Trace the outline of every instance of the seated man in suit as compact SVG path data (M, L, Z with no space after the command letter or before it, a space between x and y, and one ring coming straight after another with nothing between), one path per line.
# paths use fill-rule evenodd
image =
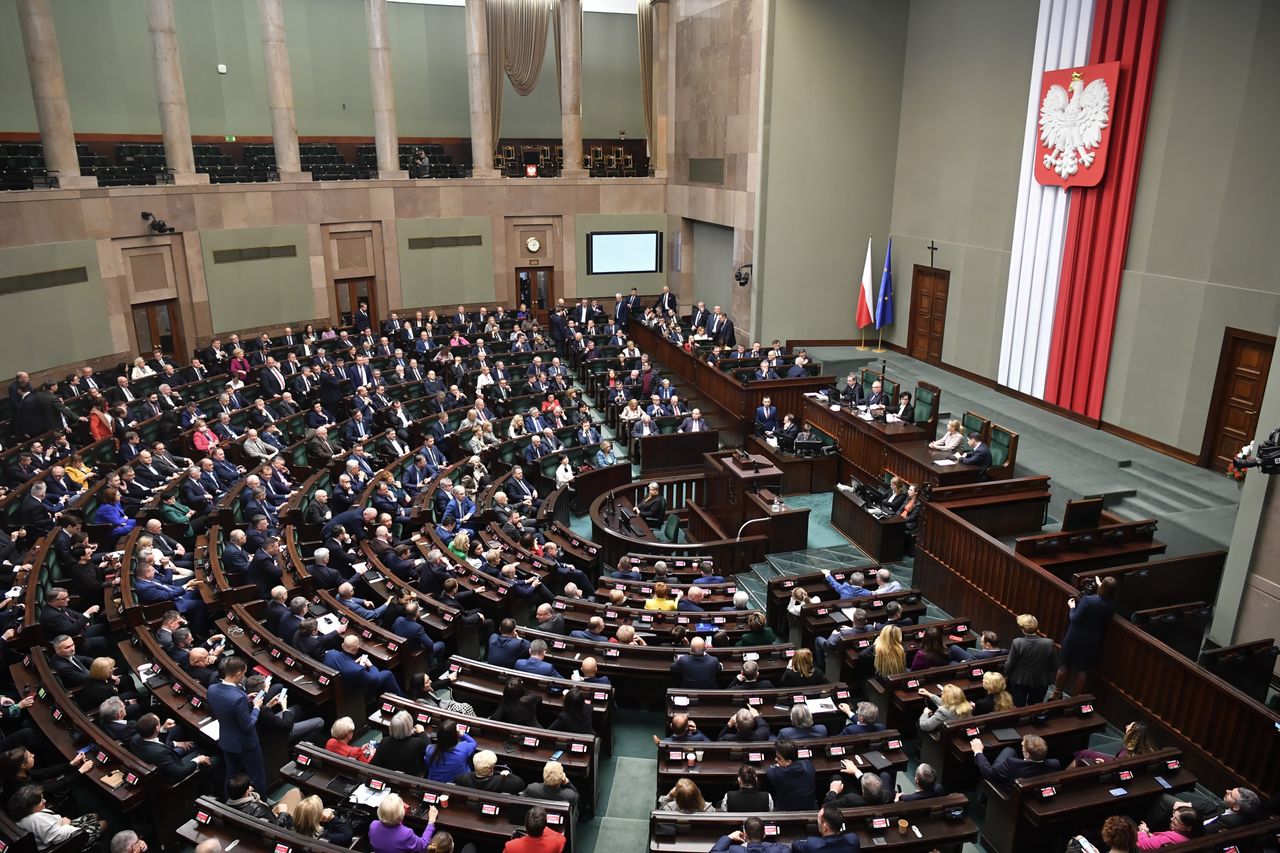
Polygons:
M158 716L152 713L143 715L137 722L137 732L128 743L129 750L137 757L155 766L160 772L166 783L173 785L185 779L194 772L210 766L211 758L191 750L182 751L162 741L160 737L165 731Z
M166 601L173 602L173 608L183 615L195 631L202 633L206 619L205 607L199 592L196 588L200 580L194 578L181 585L164 583L156 578L156 569L153 563L145 559L139 562L134 574L134 591L139 601L144 604Z
M888 406L890 402L888 396L883 391L883 383L879 380L872 382L872 389L870 394L865 398L865 404L869 407L884 407Z
M717 678L722 668L722 664L715 656L707 654L705 640L701 637L695 637L690 644L689 654L680 655L670 668L671 673L678 677L678 686L682 689L717 689Z
M761 406L756 408L755 419L755 431L757 435L771 435L777 429L779 414L778 409L771 404L771 398L763 397Z
M844 831L844 821L840 808L826 803L818 813L817 822L820 836L795 841L792 845L792 853L857 853L861 847L857 833Z
M983 753L984 747L981 738L973 738L970 743L976 765L982 777L993 784L1008 786L1015 780L1058 771L1061 765L1057 759L1048 758L1048 747L1043 738L1035 735L1027 735L1022 738L1020 755L1011 747L1004 748L998 756L995 762L991 763Z
M1007 649L1001 648L997 632L985 629L981 634L980 644L978 648L968 649L957 643L950 646L950 657L953 661L960 662L969 660L982 659L1007 654Z
M982 442L980 434L972 431L968 436L969 451L965 453L958 452L954 455L963 464L978 466L984 474L992 462L990 448Z
M340 648L328 651L324 658L324 664L338 671L346 683L358 690L375 695L385 692L404 695L393 672L381 670L374 666L367 656L360 653L360 638L353 634L344 637Z
M844 389L839 391L838 398L840 402L856 405L862 405L865 403L866 395L861 383L861 379L859 375L851 372L846 376L846 385Z
M759 369L755 371L751 377L753 381L773 380L780 378L768 360L760 361Z
M709 428L699 408L694 408L689 417L682 422L678 429L679 432L692 432L707 431Z
M73 689L81 685L87 680L90 667L95 659L89 656L76 654L75 640L66 634L55 637L52 646L55 655L50 661L51 668L65 687Z
M792 365L787 371L786 378L803 378L808 374L806 369L807 361L803 356L797 356Z
M40 614L40 625L46 636L66 635L74 637L84 636L83 646L86 653L96 656L109 655L112 645L108 642L109 630L105 624L95 623L91 620L101 609L100 605L94 604L82 612L70 608L70 595L67 589L59 587L51 587L46 595L45 605Z
M274 536L269 536L265 541L261 549L254 554L248 570L248 582L256 584L261 597L268 598L272 589L281 582L283 571L280 562L280 540Z
M770 741L774 739L770 731L767 720L752 707L740 708L728 721L717 738L718 741L735 742L749 742Z
M752 815L744 821L743 828L722 836L712 848L712 853L789 853L790 847L786 844L766 840L764 820L758 816Z
M541 639L535 639L529 646L529 656L515 661L514 668L520 671L548 677L556 678L560 677L558 672L553 665L545 660L547 649L547 643Z
M411 651L417 648L421 648L430 654L432 669L444 664L446 644L442 641L433 639L419 621L420 603L415 599L405 604L401 613L395 620L391 628L395 634L405 637L407 641L405 647Z
M516 622L510 618L504 618L499 624L498 632L490 636L488 643L487 661L490 665L507 668L514 668L515 662L527 656L532 645L528 641L516 635Z

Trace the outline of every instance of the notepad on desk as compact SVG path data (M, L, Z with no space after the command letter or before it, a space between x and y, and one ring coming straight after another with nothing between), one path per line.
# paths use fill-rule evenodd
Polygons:
M948 459L938 459L934 460L934 464L940 466L952 466L957 464L956 460Z
M823 697L819 698L809 698L804 701L807 708L812 714L831 713L837 711L837 707L833 700L829 697Z
M361 784L354 790L350 796L350 801L356 804L368 806L376 809L385 798L391 793L390 789L385 787L381 790L375 790L367 785Z
M327 635L337 631L341 626L341 621L339 617L332 613L327 613L317 619L318 628L320 633Z

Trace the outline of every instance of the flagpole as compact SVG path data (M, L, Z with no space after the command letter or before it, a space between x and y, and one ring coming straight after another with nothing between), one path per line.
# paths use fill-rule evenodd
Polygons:
M865 351L869 349L865 344L865 329L860 329L860 344L855 348L860 351Z
M865 293L865 288L867 284L865 280L870 271L870 263L871 243L872 235L868 233L868 241L866 261L864 265L863 276L864 280L860 282L859 289L859 295L860 305ZM860 344L855 348L859 351L864 351L868 350L865 339L865 326L860 326ZM874 311L872 311L872 321L874 321Z
M873 351L876 353L884 353L885 351L882 344L882 340L883 336L882 329L878 329L878 339L876 348Z

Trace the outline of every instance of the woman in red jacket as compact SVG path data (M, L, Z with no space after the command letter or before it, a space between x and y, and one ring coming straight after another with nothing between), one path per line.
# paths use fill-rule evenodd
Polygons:
M350 744L354 733L354 723L351 717L343 717L336 720L331 727L331 736L325 745L326 750L333 752L344 757L355 759L363 763L370 763L376 751L373 744L367 744L361 747Z

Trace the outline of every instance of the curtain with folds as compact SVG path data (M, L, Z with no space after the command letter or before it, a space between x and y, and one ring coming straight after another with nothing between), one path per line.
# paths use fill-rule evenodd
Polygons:
M548 25L553 19L556 23L557 67L559 58L559 0L488 0L487 7L490 72L489 79L492 132L496 147L500 137L504 76L520 96L528 96L534 89L545 57Z
M654 132L653 101L653 71L654 55L653 32L653 13L651 0L637 0L637 17L642 99L648 152L652 157Z

